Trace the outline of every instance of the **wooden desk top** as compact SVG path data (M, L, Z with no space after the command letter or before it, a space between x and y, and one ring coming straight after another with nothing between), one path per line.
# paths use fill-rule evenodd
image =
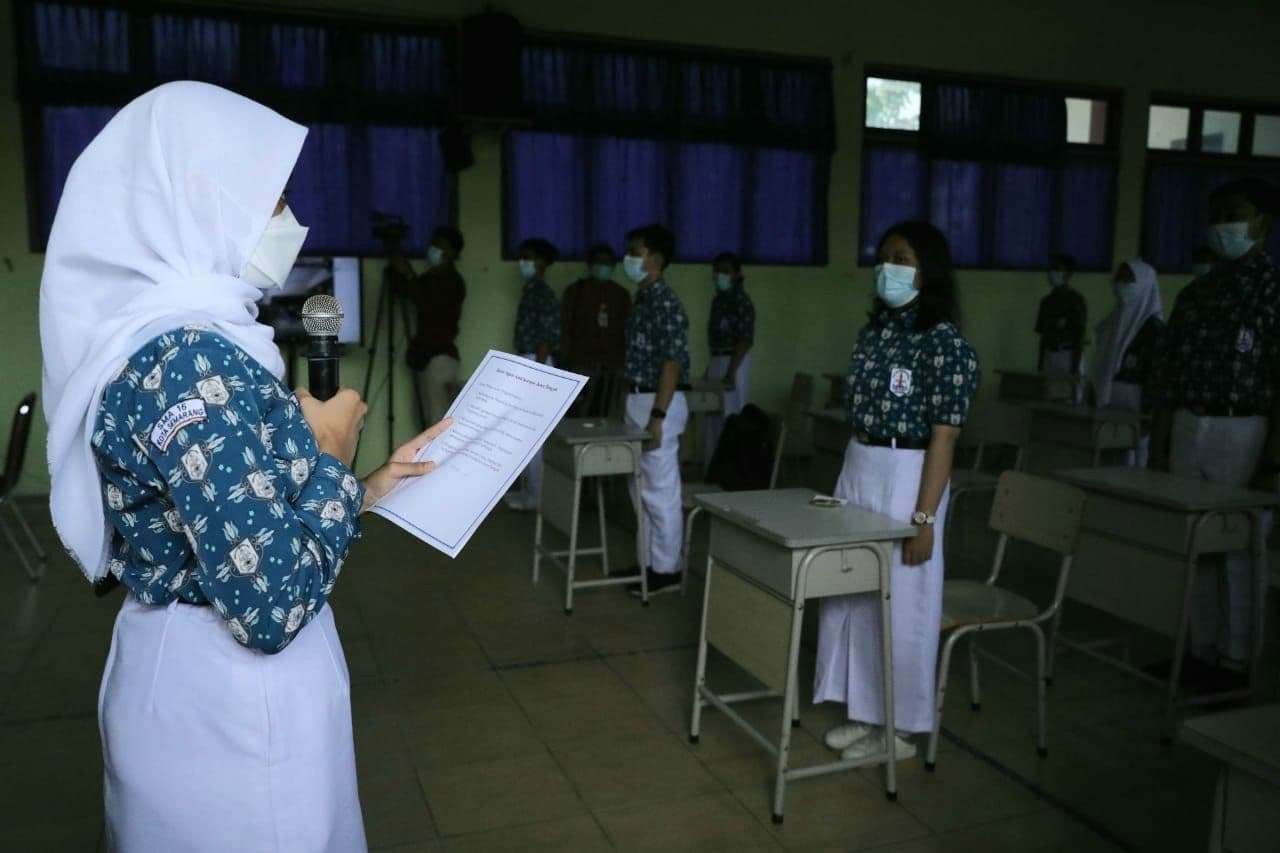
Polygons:
M1212 511L1242 510L1268 507L1280 503L1280 495L1213 483L1207 481L1176 476L1168 473L1133 467L1072 468L1054 472L1052 476L1088 491L1093 491L1179 511L1198 513Z
M1280 705L1272 704L1210 714L1185 720L1180 727L1180 737L1187 743L1235 768L1245 771L1280 787Z
M699 495L694 500L712 515L743 527L783 547L795 550L837 545L848 545L910 538L916 534L915 528L909 524L854 506L824 508L811 506L808 501L817 493L808 489L784 489Z
M632 442L641 443L650 439L649 433L643 429L633 427L620 420L597 418L592 419L576 418L563 419L552 433L551 440L576 445L603 442Z

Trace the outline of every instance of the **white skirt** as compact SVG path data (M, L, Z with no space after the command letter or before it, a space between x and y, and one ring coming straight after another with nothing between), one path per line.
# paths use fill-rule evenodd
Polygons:
M271 851L343 853L367 850L357 789L351 722L349 676L330 607L324 607L284 651L270 656L237 645L214 608L185 605L147 606L128 595L117 617L99 696L98 713L105 765L104 783L108 849L128 853L196 851Z
M934 718L934 693L942 604L944 523L950 491L947 487L937 512L933 556L924 564L909 567L902 562L902 545L894 547L890 572L896 729L905 732L931 732ZM847 703L847 719L884 726L880 602L875 593L821 599L814 695L814 702L834 701ZM855 505L898 519L909 520L916 508L925 451L870 447L853 440L849 443L835 493Z

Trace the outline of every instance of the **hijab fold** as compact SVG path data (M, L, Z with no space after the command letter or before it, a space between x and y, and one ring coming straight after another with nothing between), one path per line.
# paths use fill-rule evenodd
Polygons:
M239 277L262 236L300 152L307 129L252 101L219 87L195 82L174 82L153 89L122 108L77 159L69 173L50 234L40 289L40 327L43 363L43 405L49 428L47 445L52 520L63 543L91 582L105 575L110 535L102 504L100 479L90 442L103 391L133 353L152 337L183 325L199 324L226 336L280 378L285 368L270 327L257 322L258 289Z
M1148 320L1153 317L1163 318L1162 302L1155 269L1143 260L1134 258L1126 262L1135 279L1135 298L1127 303L1117 302L1112 311L1096 327L1097 354L1091 372L1097 406L1104 407L1110 403L1113 381L1131 344Z

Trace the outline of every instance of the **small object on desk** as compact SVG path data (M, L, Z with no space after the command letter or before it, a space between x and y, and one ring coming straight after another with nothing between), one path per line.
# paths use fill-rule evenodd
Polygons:
M827 508L841 507L847 505L848 501L846 499L824 495L815 495L810 501L811 506Z

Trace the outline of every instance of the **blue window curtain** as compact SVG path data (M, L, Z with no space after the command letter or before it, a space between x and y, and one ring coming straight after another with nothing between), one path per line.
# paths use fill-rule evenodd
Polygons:
M1156 162L1148 166L1144 198L1143 256L1161 272L1184 273L1191 271L1193 253L1197 247L1205 243L1208 218L1208 196L1217 187L1231 180L1247 176L1260 177L1280 186L1280 164L1264 165L1230 165L1190 161ZM1280 229L1273 228L1267 247L1273 257L1280 257Z
M1008 84L925 81L920 133L873 136L864 144L859 262L873 264L879 238L893 223L906 219L928 219L947 236L956 265L970 268L1025 269L1043 267L1052 252L1069 252L1084 269L1107 269L1112 261L1116 162L1108 152L1076 153L1066 144L1065 99L1060 91Z
M504 250L511 257L522 239L541 236L553 242L566 257L583 257L590 245L603 241L621 252L626 231L651 222L665 222L676 233L678 262L706 262L722 251L734 251L750 263L807 264L825 262L827 156L813 152L732 145L521 131L508 134L504 149L505 179Z
M454 181L440 157L438 131L447 117L451 56L447 34L425 28L381 29L368 22L325 17L185 9L175 6L112 6L86 3L18 2L18 26L26 35L19 58L19 89L30 172L30 238L33 250L43 250L66 176L74 160L120 106L158 83L181 79L201 80L231 88L278 110L312 129L290 186L290 204L312 229L306 251L327 254L377 254L383 249L370 235L369 213L375 210L405 216L412 228L406 247L423 251L430 229L453 220Z
M504 143L504 251L510 256L523 238L546 237L569 257L579 257L596 241L620 248L626 231L655 220L669 225L677 235L677 256L680 261L706 261L723 251L734 251L752 263L799 264L826 263L828 163L834 140L830 64L803 61L534 37L522 51L523 101L533 129L510 133Z

